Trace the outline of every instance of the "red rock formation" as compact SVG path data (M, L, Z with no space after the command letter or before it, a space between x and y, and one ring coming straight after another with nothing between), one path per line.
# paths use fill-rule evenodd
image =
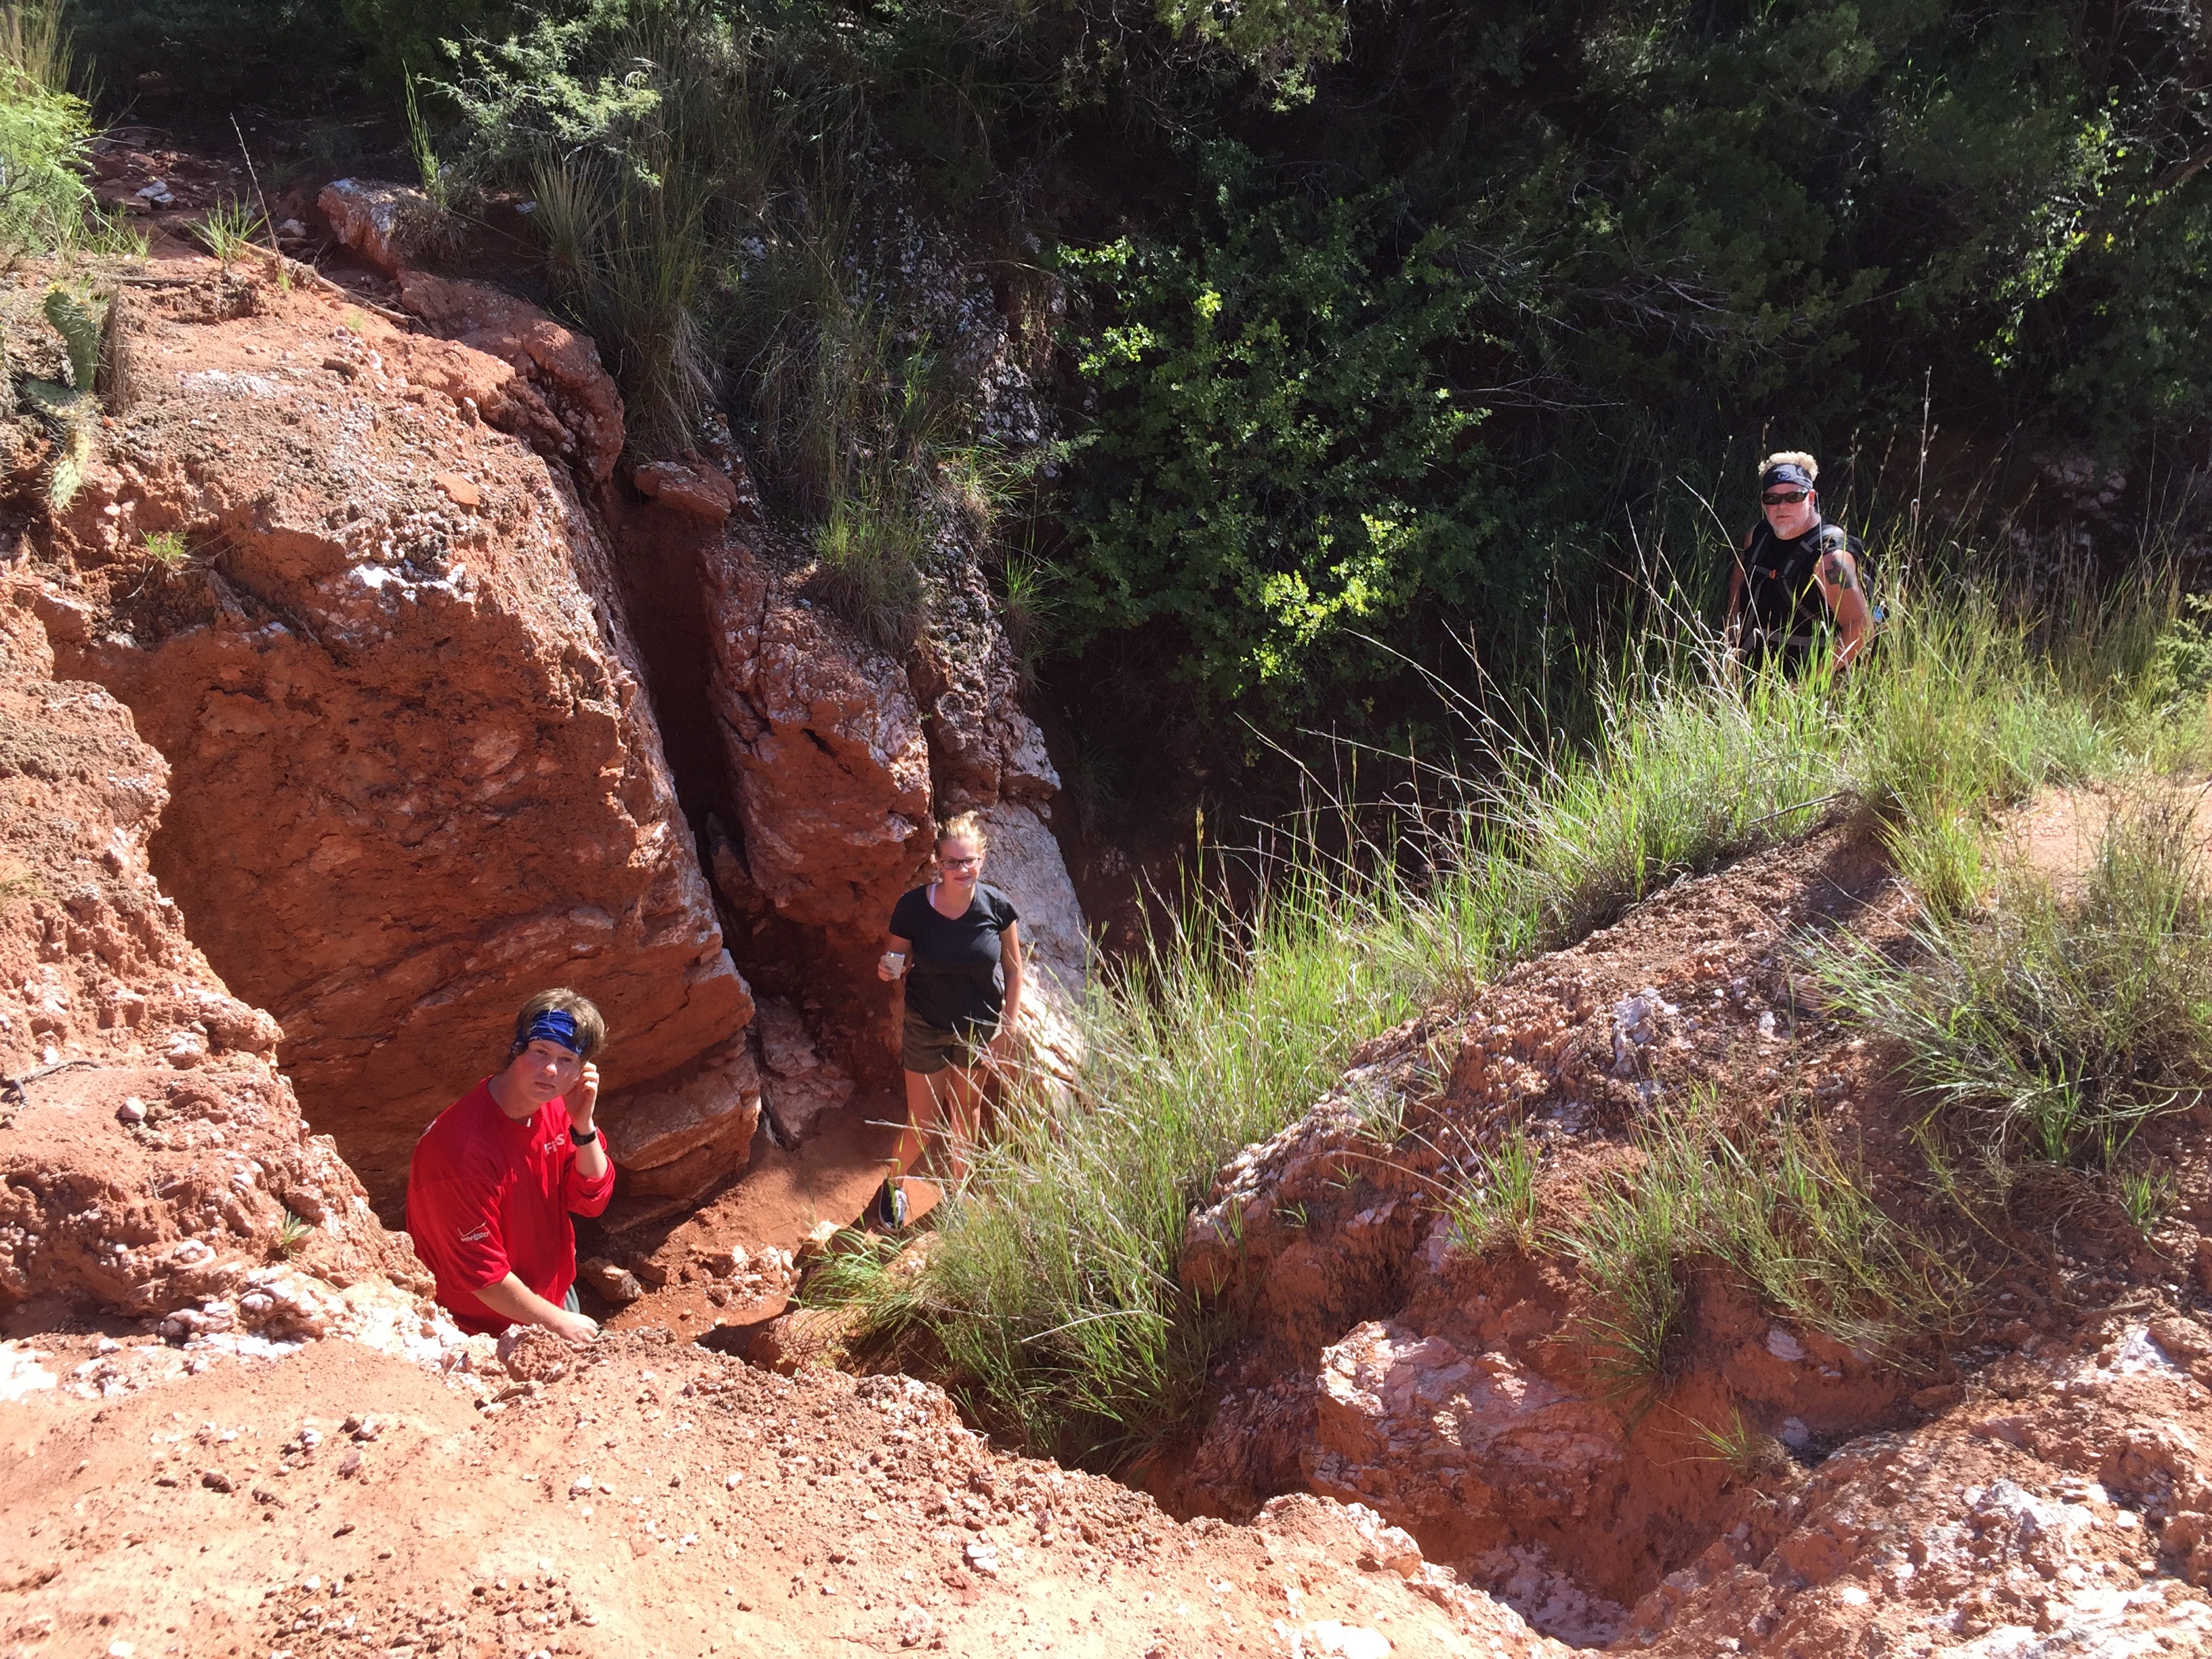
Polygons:
M81 1302L125 1315L160 1316L214 1303L237 1325L284 1335L289 1303L254 1291L278 1256L338 1287L383 1278L428 1289L404 1240L384 1232L328 1135L308 1135L290 1088L274 1066L276 1023L233 996L186 937L181 916L149 871L146 846L168 796L164 760L135 735L129 710L96 685L52 680L45 638L23 606L52 607L40 588L15 586L0 603L0 1309L40 1300L56 1315Z
M437 210L420 189L398 183L349 178L333 181L321 190L315 204L326 219L336 239L386 276L398 276L413 259L410 242Z
M688 464L671 461L653 462L637 468L632 480L641 493L673 509L710 524L719 524L739 508L743 498L738 486L728 475L709 463L694 456Z
M709 693L732 776L746 879L781 915L814 933L824 957L858 994L870 982L885 919L931 851L929 750L905 678L892 659L858 645L848 630L799 592L791 575L742 539L726 536L705 548L701 566L713 658Z
M735 836L714 840L712 853L717 884L741 915L774 914L805 932L819 1000L855 1012L880 1040L888 1000L873 971L892 904L927 865L936 813L982 806L993 846L985 878L1015 900L1036 970L1024 1024L1050 1068L1065 1072L1075 1042L1071 1016L1087 974L1089 939L1063 858L1042 814L1057 782L1035 726L1010 700L966 726L921 716L906 673L805 592L805 565L768 551L755 532L731 532L708 540L698 553L711 665L707 691L727 764ZM889 1043L864 1039L845 1051L856 1067L884 1069ZM933 772L966 781L942 804L933 788Z
M466 387L520 387L512 366L465 345L407 335L323 296L228 280L224 295L198 288L161 291L132 326L134 398L125 423L54 538L50 629L68 672L96 678L124 697L174 770L176 796L153 855L201 944L234 983L283 1021L285 1064L313 1121L331 1130L395 1221L409 1150L428 1120L500 1061L513 1006L540 984L570 982L608 1012L607 1121L620 1151L665 1200L683 1170L709 1180L742 1164L757 1107L741 1043L751 1003L727 955L676 799L603 543L561 473L519 442L472 419ZM524 340L531 363L597 384L553 406L619 410L612 389L567 334L514 303L464 295L478 334ZM148 560L145 532L181 530L194 557L172 570ZM652 1099L653 1133L624 1121L629 1094ZM605 433L588 428L581 453L603 453Z
M442 278L410 270L399 276L404 305L445 337L471 349L467 353L421 353L412 361L417 382L442 391L465 411L467 398L492 426L522 437L541 453L568 462L589 484L606 481L624 441L624 409L619 392L601 366L594 342L568 329L526 302L485 283Z

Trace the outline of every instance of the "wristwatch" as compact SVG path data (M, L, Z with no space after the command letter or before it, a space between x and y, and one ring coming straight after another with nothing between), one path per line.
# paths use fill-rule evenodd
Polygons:
M588 1146L599 1139L599 1133L595 1127L587 1130L579 1130L572 1126L568 1132L573 1144L578 1147Z

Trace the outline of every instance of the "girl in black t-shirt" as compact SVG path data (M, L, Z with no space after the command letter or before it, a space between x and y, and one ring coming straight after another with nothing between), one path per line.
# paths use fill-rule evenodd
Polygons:
M886 1226L902 1225L907 1213L902 1180L922 1155L927 1134L944 1137L951 1179L957 1184L969 1174L968 1150L980 1133L981 1089L977 1069L997 1065L1009 1051L1020 1005L1023 976L1016 908L1004 893L980 882L988 842L976 813L955 817L940 830L936 842L938 879L903 895L893 908L889 950L878 963L878 976L902 988L897 1000L908 1116L894 1150L895 1166L877 1200L877 1218Z

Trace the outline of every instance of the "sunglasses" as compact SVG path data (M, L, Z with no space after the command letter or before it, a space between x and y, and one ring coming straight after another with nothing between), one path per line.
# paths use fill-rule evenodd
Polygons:
M981 857L969 857L970 858L940 860L941 867L953 870L974 868L979 866L981 861Z
M1785 504L1795 505L1802 502L1807 499L1809 492L1802 490L1764 493L1760 498L1762 505L1768 506Z

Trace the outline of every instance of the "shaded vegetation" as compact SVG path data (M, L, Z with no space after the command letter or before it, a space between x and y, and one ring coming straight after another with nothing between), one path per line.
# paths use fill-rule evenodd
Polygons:
M991 502L975 533L1029 562L1055 613L1043 680L1079 703L1079 725L1107 747L1243 757L1231 709L1275 735L1310 720L1392 746L1444 740L1422 671L1533 690L1555 693L1629 625L1624 607L1654 543L1674 548L1697 593L1749 514L1745 469L1763 447L1814 447L1878 546L1936 507L1944 454L2004 475L1995 502L2016 505L2036 453L2070 449L2125 465L2146 511L2206 410L2212 96L2193 13L2172 8L1975 7L1954 0L1813 0L1764 7L1620 0L1589 5L1133 5L1127 0L752 6L717 0L346 0L350 46L309 47L307 14L276 0L87 0L82 23L104 63L132 65L131 40L195 40L217 20L280 51L361 63L392 104L420 95L410 143L441 190L521 189L533 199L556 297L602 342L649 448L678 447L702 414L723 407L773 499L809 538L828 526L850 614L892 639L905 592L953 499L937 464L994 446L957 401L938 398L918 456L903 390L952 343L915 323L887 211L956 228L1016 325L1057 335L1063 458L1039 515ZM966 472L1026 494L1037 480L993 463ZM1952 434L1923 480L1927 431Z

